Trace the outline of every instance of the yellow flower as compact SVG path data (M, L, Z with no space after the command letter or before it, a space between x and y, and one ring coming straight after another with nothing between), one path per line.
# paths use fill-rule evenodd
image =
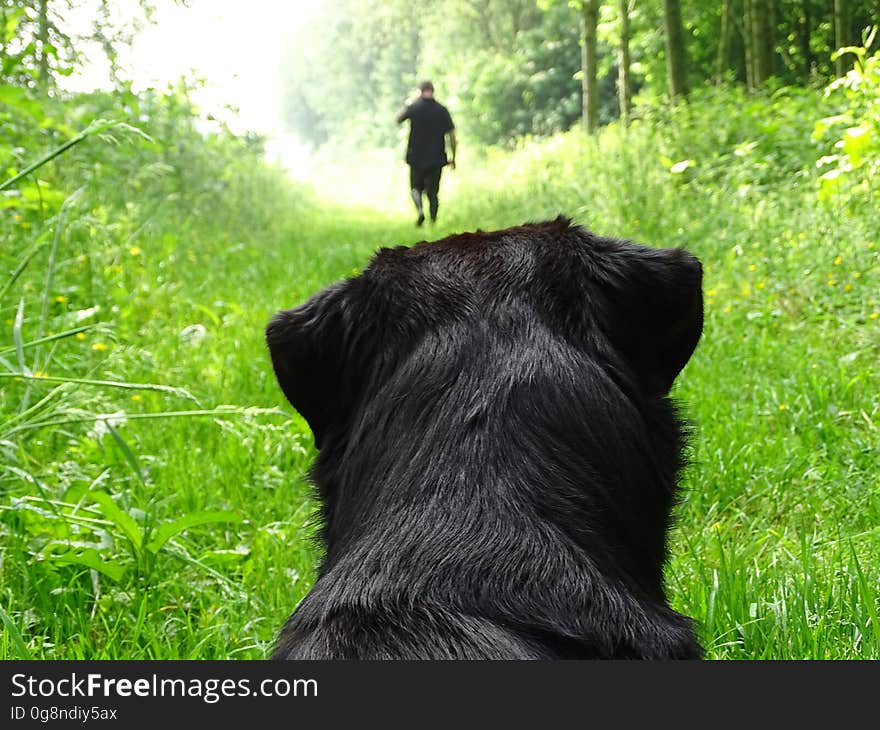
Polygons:
M811 369L817 369L818 367L818 365L814 363L814 364L811 365Z
M44 371L36 371L32 373L35 378L43 378L48 377L48 373Z
M757 289L762 290L765 288L766 284L766 282L765 281L761 281L756 285Z
M778 408L780 412L781 411L785 411L787 410L787 406L783 404L780 404Z
M97 351L104 351L107 349L107 345L105 343L99 342L95 342L97 343L92 344L91 349Z
M55 297L54 301L61 304L65 303L68 301L66 296L60 295Z
M861 272L857 271L853 271L855 272L852 272L852 277L855 278L859 278L862 276Z
M80 332L76 333L75 338L77 340L82 341L86 339L86 334L83 332Z
M849 292L853 290L853 286L851 283L847 283L846 285L845 283L844 290L847 292Z
M744 284L741 289L741 295L744 297L748 297L750 296L752 292L750 287L746 284Z
M834 279L832 278L827 281L829 286L835 286L837 283L838 282Z
M123 267L120 265L116 264L111 267L111 269L116 273L120 273L123 271Z
M842 264L843 260L842 256L838 255L834 260L833 263L838 266Z
M142 396L138 394L136 394L131 396L131 400L134 401L140 401L142 400Z
M867 246L870 250L871 249L875 248L876 244L875 242L869 242Z
M142 249L138 246L134 246L129 249L130 254L133 256L137 256L141 254L142 253Z
M715 289L711 289L707 291L707 296L712 297L716 295L717 293Z
M880 317L880 313L879 313L875 311L870 314L869 317L872 320L876 320Z
M724 312L727 313L733 312L732 311L732 306L729 305L724 308Z
M755 264L751 264L750 266L749 264L748 270L751 272L755 271L757 267L756 266Z

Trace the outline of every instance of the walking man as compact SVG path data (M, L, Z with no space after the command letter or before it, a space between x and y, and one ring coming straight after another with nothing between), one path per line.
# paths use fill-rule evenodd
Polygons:
M410 130L407 149L406 161L410 168L410 186L412 198L418 212L417 225L421 226L425 219L423 208L423 194L427 194L431 223L436 221L438 209L438 192L443 167L448 163L455 170L456 140L453 122L447 108L434 100L434 87L430 81L423 81L419 86L420 96L401 111L397 117L398 124L410 119ZM452 158L447 159L445 139L448 134Z

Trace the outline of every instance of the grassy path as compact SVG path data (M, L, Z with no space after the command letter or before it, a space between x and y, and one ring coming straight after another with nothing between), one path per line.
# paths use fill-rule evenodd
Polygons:
M880 554L880 320L880 233L872 217L821 208L786 190L755 191L738 199L732 190L686 187L643 160L637 148L606 153L566 141L447 180L439 229L416 231L402 205L390 211L322 203L302 207L265 228L241 228L208 238L196 227L172 241L146 232L138 242L95 252L86 241L62 245L49 299L49 333L71 325L78 313L98 304L102 326L46 345L39 375L161 384L187 392L109 388L41 379L3 380L4 422L0 434L9 465L1 478L0 605L5 611L0 657L179 658L260 657L267 653L277 629L310 585L315 558L305 471L314 454L303 420L282 402L263 347L262 330L270 315L363 266L374 249L464 229L500 227L566 212L603 234L635 238L654 245L685 245L705 262L707 315L704 339L676 388L695 427L685 503L681 505L668 578L675 607L698 618L709 655L721 658L880 658L880 624L877 619ZM20 281L26 302L20 330L25 344L35 338L43 269ZM2 357L16 357L16 299L1 302L11 336ZM47 428L14 430L43 413L81 422ZM194 411L210 413L139 420L134 414Z

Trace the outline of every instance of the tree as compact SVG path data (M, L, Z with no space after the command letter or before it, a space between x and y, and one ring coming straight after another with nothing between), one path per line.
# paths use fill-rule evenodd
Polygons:
M716 84L722 81L725 70L729 68L732 31L731 4L731 0L723 0L720 22L718 52L716 62L715 78Z
M689 91L687 75L687 52L681 13L680 0L663 0L664 22L668 90L671 97L686 97Z
M618 68L618 91L621 120L626 127L629 123L632 103L631 98L632 94L630 48L630 4L629 0L619 0L618 7L620 26L620 46Z
M120 14L112 0L94 0L90 7L95 11L88 31L74 29L66 12L75 4L75 0L0 0L0 84L11 84L30 89L45 97L53 91L58 77L70 74L82 59L97 51L104 53L110 65L112 82L120 82L117 58L120 49L131 44L136 34L152 21L157 0L136 0L127 4L126 13ZM183 5L188 0L172 0Z
M850 45L849 22L849 10L847 0L834 0L834 31L835 45L837 49ZM850 54L842 54L837 56L835 63L835 72L838 77L844 76L850 67Z
M749 15L751 20L749 31L753 37L751 45L753 52L752 87L757 88L762 86L773 73L773 57L774 49L772 20L773 16L773 7L772 0L747 0L751 7Z
M582 115L583 127L588 134L594 134L598 128L598 108L599 104L597 70L597 31L599 8L599 0L580 0L581 29L582 41Z
M801 0L801 14L799 28L799 34L800 50L803 57L803 80L808 83L813 71L813 57L811 45L812 24L811 5L811 0Z

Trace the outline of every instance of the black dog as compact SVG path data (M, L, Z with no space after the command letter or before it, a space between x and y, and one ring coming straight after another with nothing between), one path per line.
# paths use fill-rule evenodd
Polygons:
M691 355L702 331L701 264L680 249L655 249L596 236L561 219L496 232L460 234L441 241L380 250L362 275L329 287L298 308L278 314L268 326L267 338L275 371L285 395L310 424L320 453L311 473L321 499L325 555L316 584L282 629L276 658L378 659L541 658L699 658L702 652L687 618L669 609L662 584L667 534L682 460L683 426L666 394Z

